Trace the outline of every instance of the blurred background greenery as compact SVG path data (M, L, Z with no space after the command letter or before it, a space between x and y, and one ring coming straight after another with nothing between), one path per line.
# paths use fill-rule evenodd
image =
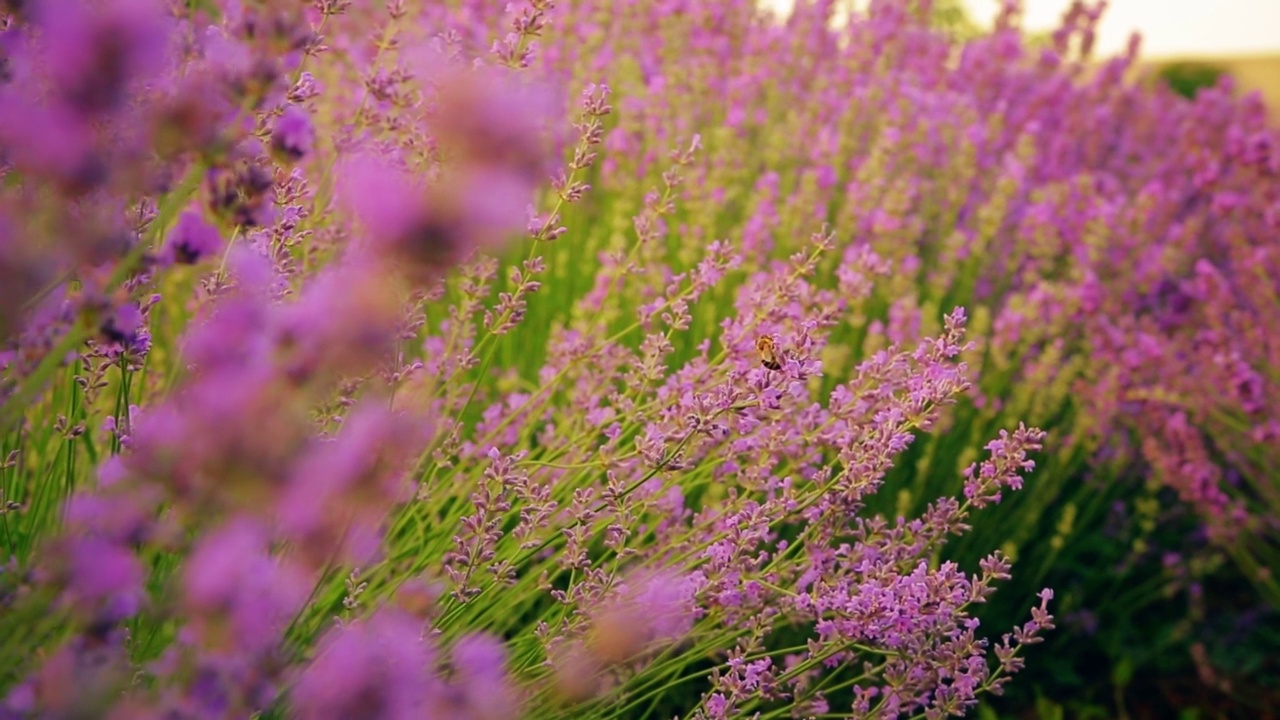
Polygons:
M1257 92L1261 94L1273 118L1280 118L1280 59L1280 53L1269 54L1211 57L1194 57L1146 60L1143 65L1155 71L1156 75L1184 96L1191 96L1194 90L1217 81L1219 76L1231 76L1240 92Z

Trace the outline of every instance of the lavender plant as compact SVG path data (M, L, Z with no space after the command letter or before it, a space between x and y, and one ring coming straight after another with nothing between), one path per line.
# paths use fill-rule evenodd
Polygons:
M708 128L683 202L666 215L665 263L677 265L690 254L687 233L743 239L745 273L787 254L813 221L841 227L837 250L876 253L891 276L829 341L826 358L849 367L885 346L936 332L950 306L970 308L981 332L969 360L978 369L975 387L945 418L958 432L921 438L893 471L895 492L879 494L872 509L891 515L920 512L939 494L957 491L957 475L983 437L1022 418L1051 429L1060 440L1032 493L1017 495L949 549L949 556L973 560L997 546L1022 560L1033 583L1012 594L1029 595L1056 567L1091 567L1107 556L1109 573L1126 577L1137 561L1157 568L1146 593L1122 603L1125 614L1162 601L1170 586L1194 593L1205 572L1226 556L1274 608L1276 532L1275 477L1266 468L1275 361L1267 348L1274 285L1239 257L1268 257L1275 231L1274 129L1257 97L1237 97L1228 83L1189 104L1134 77L1137 41L1119 58L1095 61L1090 50L1101 5L1073 4L1059 30L1039 44L1027 43L1017 27L1018 5L1009 2L991 34L958 44L929 24L935 6L873 1L866 12L832 23L837 3L800 3L781 27L762 20L749 3L708 6L675 3L605 12L599 4L573 3L567 22L580 24L573 46L547 53L570 78L607 66L621 112L604 145L623 154L603 164L598 182L611 205L597 208L595 246L613 255L613 229L651 198L646 180L666 149L691 128ZM1190 538L1153 541L1156 528L1182 527L1187 514L1199 519ZM1113 592L1098 590L1066 599L1073 609L1092 610ZM1220 277L1221 300L1204 303L1199 276ZM838 288L838 269L832 261L815 282ZM1110 534L1117 503L1129 529ZM1214 332L1228 316L1241 323Z
M1017 6L1010 3L992 35L958 46L932 29L928 4L872 3L867 13L833 29L833 3L802 3L780 31L746 5L704 7L675 4L621 10L574 3L568 21L581 23L571 46L546 51L568 77L587 77L598 67L608 68L621 112L605 146L624 153L606 157L595 183L610 204L588 206L602 269L620 261L615 232L641 209L639 232L652 227L650 207L668 192L643 180L689 129L708 127L684 201L660 214L668 242L662 262L678 266L690 257L687 233L741 238L755 249L739 271L789 252L788 239L808 235L807 217L856 230L840 242L867 243L897 271L846 333L837 328L828 356L849 366L888 343L935 330L953 302L972 308L983 331L971 361L980 365L978 389L950 412L959 434L921 438L894 470L896 492L873 497L873 509L891 515L921 512L937 494L956 491L956 477L984 436L1023 417L1054 429L1062 441L1032 492L1016 496L947 551L970 561L999 546L1029 566L1031 582L1009 596L1028 595L1058 567L1094 568L1106 557L1106 573L1067 599L1086 621L1091 612L1115 613L1109 625L1122 628L1177 588L1193 597L1221 556L1229 556L1263 596L1274 600L1275 511L1271 479L1256 458L1266 447L1243 432L1268 426L1257 400L1240 401L1239 388L1262 388L1273 364L1256 350L1227 377L1219 360L1146 330L1144 277L1184 275L1195 258L1220 263L1226 236L1263 249L1273 231L1258 223L1246 232L1208 199L1218 191L1192 183L1205 158L1241 174L1228 195L1261 223L1274 202L1274 175L1252 173L1257 161L1232 164L1248 136L1264 158L1275 137L1256 98L1236 99L1228 86L1192 105L1131 79L1136 43L1126 56L1098 64L1091 57L1092 33L1101 8L1074 4L1057 33L1030 47L1017 30ZM1161 322L1167 331L1197 334L1206 348L1201 322L1179 313ZM1271 337L1251 310L1248 325L1215 337ZM1200 528L1184 540L1167 536L1187 514L1200 517ZM571 289L566 300L543 305L554 323L583 289ZM1201 357L1194 365L1151 361L1156 344L1162 358ZM1181 426L1179 411L1219 408ZM576 273L558 277L553 292L575 287ZM560 246L566 260L582 262L581 246ZM1254 449L1225 455L1217 447L1242 442ZM1208 417L1221 412L1238 419L1226 429ZM1185 429L1166 445L1166 420ZM715 312L697 329L715 333ZM696 351L692 344L675 348L681 360ZM1157 195L1168 209L1151 214ZM1226 299L1221 309L1251 307Z
M1068 540L1133 486L1112 475L1082 486L1078 472L1150 465L1149 479L1175 488L1244 567L1274 550L1265 450L1271 345L1194 319L1260 324L1275 292L1232 269L1270 257L1260 234L1275 225L1274 140L1258 105L1217 91L1186 105L1124 77L1131 55L1089 75L1084 64L1097 11L1077 4L1047 49L1026 49L1008 8L992 35L940 32L930 3L873 2L867 13L833 24L834 2L804 2L781 21L744 2L350 2L5 2L0 47L0 443L5 569L0 574L0 689L5 717L940 717L965 714L1022 668L1024 649L1055 626L1041 582ZM1017 554L1033 561L1010 602L1032 618L991 636L977 618ZM1163 285L1151 310L1130 295L1194 267L1196 294ZM1204 198L1189 166L1224 184ZM1047 464L1017 494L1045 443ZM1210 389L1180 382L1214 367ZM1057 513L1056 547L1038 530Z

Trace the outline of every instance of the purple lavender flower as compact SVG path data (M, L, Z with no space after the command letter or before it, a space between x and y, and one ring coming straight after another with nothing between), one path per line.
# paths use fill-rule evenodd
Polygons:
M59 580L65 586L67 600L77 612L81 613L93 623L110 626L134 615L141 609L144 596L143 581L143 568L129 546L99 536L85 535L67 539L61 549L66 565L59 572Z
M436 688L430 674L433 656L429 647L422 639L421 623L411 617L389 610L382 610L368 618L332 630L321 639L315 657L300 673L290 695L290 705L296 716L321 720L366 717L387 720L412 720L423 717L424 705Z
M389 164L366 155L352 159L345 165L342 178L346 199L367 232L368 249L387 258L413 279L430 278L456 265L474 251L493 248L524 227L525 209L533 190L532 185L506 171L491 171L481 168L442 179L437 185L427 185Z
M460 154L459 161L462 166L482 166L493 170L513 173L527 185L539 184L549 173L549 149L542 134L545 126L554 116L554 99L546 88L519 81L514 77L480 68L464 72L445 67L436 73L438 111L430 118L430 124L442 145L453 146Z
M132 348L139 342L145 329L143 316L138 305L134 303L125 303L116 307L105 316L99 325L99 333L105 342L118 345L127 348Z
M23 92L21 88L0 86L0 149L10 162L25 170L53 179L64 191L73 196L83 195L103 184L109 175L104 161L95 147L91 123L68 109L50 105Z
M237 159L227 167L216 167L209 170L206 179L209 197L210 209L228 222L245 227L260 227L270 225L275 216L274 199L274 177L256 158L246 156Z
M56 266L55 260L27 242L18 234L10 221L0 214L0 342L6 342L18 328L22 319L24 307L37 292L51 282Z
M358 258L350 262L332 265L318 275L295 302L272 309L267 330L277 356L275 360L288 381L299 384L331 380L336 376L357 376L367 372L392 349L397 335L399 287L382 274L382 268Z
M688 579L669 572L654 573L637 573L621 585L618 595L600 607L593 618L593 628L588 647L598 658L608 663L622 663L651 648L653 643L676 641L692 627L694 611L691 602L695 586Z
M276 120L271 133L271 146L276 153L287 160L295 162L302 159L311 152L315 134L310 117L304 110L295 105L288 105Z
M519 699L508 677L506 650L501 641L491 636L474 634L459 639L451 649L450 655L453 672L453 682L449 690L430 704L431 716L464 718L468 720L509 720L519 717Z
M239 653L260 654L276 647L287 624L296 615L307 595L307 581L305 575L269 554L269 536L262 526L248 519L237 519L203 537L187 561L183 578L184 604L189 613L188 620L208 650L233 655Z
M408 457L424 439L411 418L395 414L380 406L364 405L349 413L337 438L317 443L299 460L280 499L279 520L281 532L297 544L301 555L310 558L318 568L336 556L358 565L368 565L379 546L379 527L391 506L410 497L410 488L404 473Z
M102 637L93 638L77 637L45 657L36 673L13 690L0 709L0 716L7 718L45 717L62 718L107 716L128 682L128 659L123 632L114 632Z
M217 253L224 245L223 240L216 228L202 218L198 212L188 211L180 215L174 228L170 231L161 254L161 261L167 263L194 264Z
M129 89L157 75L164 67L167 56L170 29L159 4L151 0L124 0L105 4L89 3L82 0L38 0L34 5L34 21L40 28L44 63L51 82L73 107L87 113L100 113L117 107L127 98Z
M457 264L475 250L493 249L526 226L528 206L538 183L543 182L549 151L542 139L540 123L547 117L545 95L501 81L485 71L461 72L445 67L434 84L438 87L437 109L431 120L436 142L455 153L454 162L425 183L406 168L366 150L346 160L342 175L343 196L367 233L368 249L399 264L412 279L427 279Z

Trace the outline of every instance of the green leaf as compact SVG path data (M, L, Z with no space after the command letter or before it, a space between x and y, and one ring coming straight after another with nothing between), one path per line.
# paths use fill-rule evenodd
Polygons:
M1112 680L1113 684L1120 688L1127 687L1132 679L1134 671L1134 664L1130 656L1123 656L1112 670Z

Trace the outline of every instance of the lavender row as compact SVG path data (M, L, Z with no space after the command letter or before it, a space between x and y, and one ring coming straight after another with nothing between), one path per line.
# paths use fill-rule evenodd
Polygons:
M1055 627L1044 589L1016 628L988 635L976 616L1013 566L973 519L1017 491L1022 524L1036 524L1074 473L1124 468L1103 478L1127 493L1144 481L1172 488L1213 547L1228 550L1265 596L1277 587L1265 571L1275 530L1276 229L1280 224L1280 150L1262 105L1220 86L1189 104L1129 76L1134 57L1087 63L1097 9L1077 3L1047 45L1028 46L1009 4L993 32L962 42L938 28L928 3L873 2L865 13L837 20L834 2L803 2L783 21L744 1L445 3L26 0L0 4L0 483L6 565L0 575L0 717L458 717L941 717L966 714L1023 668L1023 650ZM1042 449L1052 475L1036 495ZM1016 535L1009 513L992 532Z

